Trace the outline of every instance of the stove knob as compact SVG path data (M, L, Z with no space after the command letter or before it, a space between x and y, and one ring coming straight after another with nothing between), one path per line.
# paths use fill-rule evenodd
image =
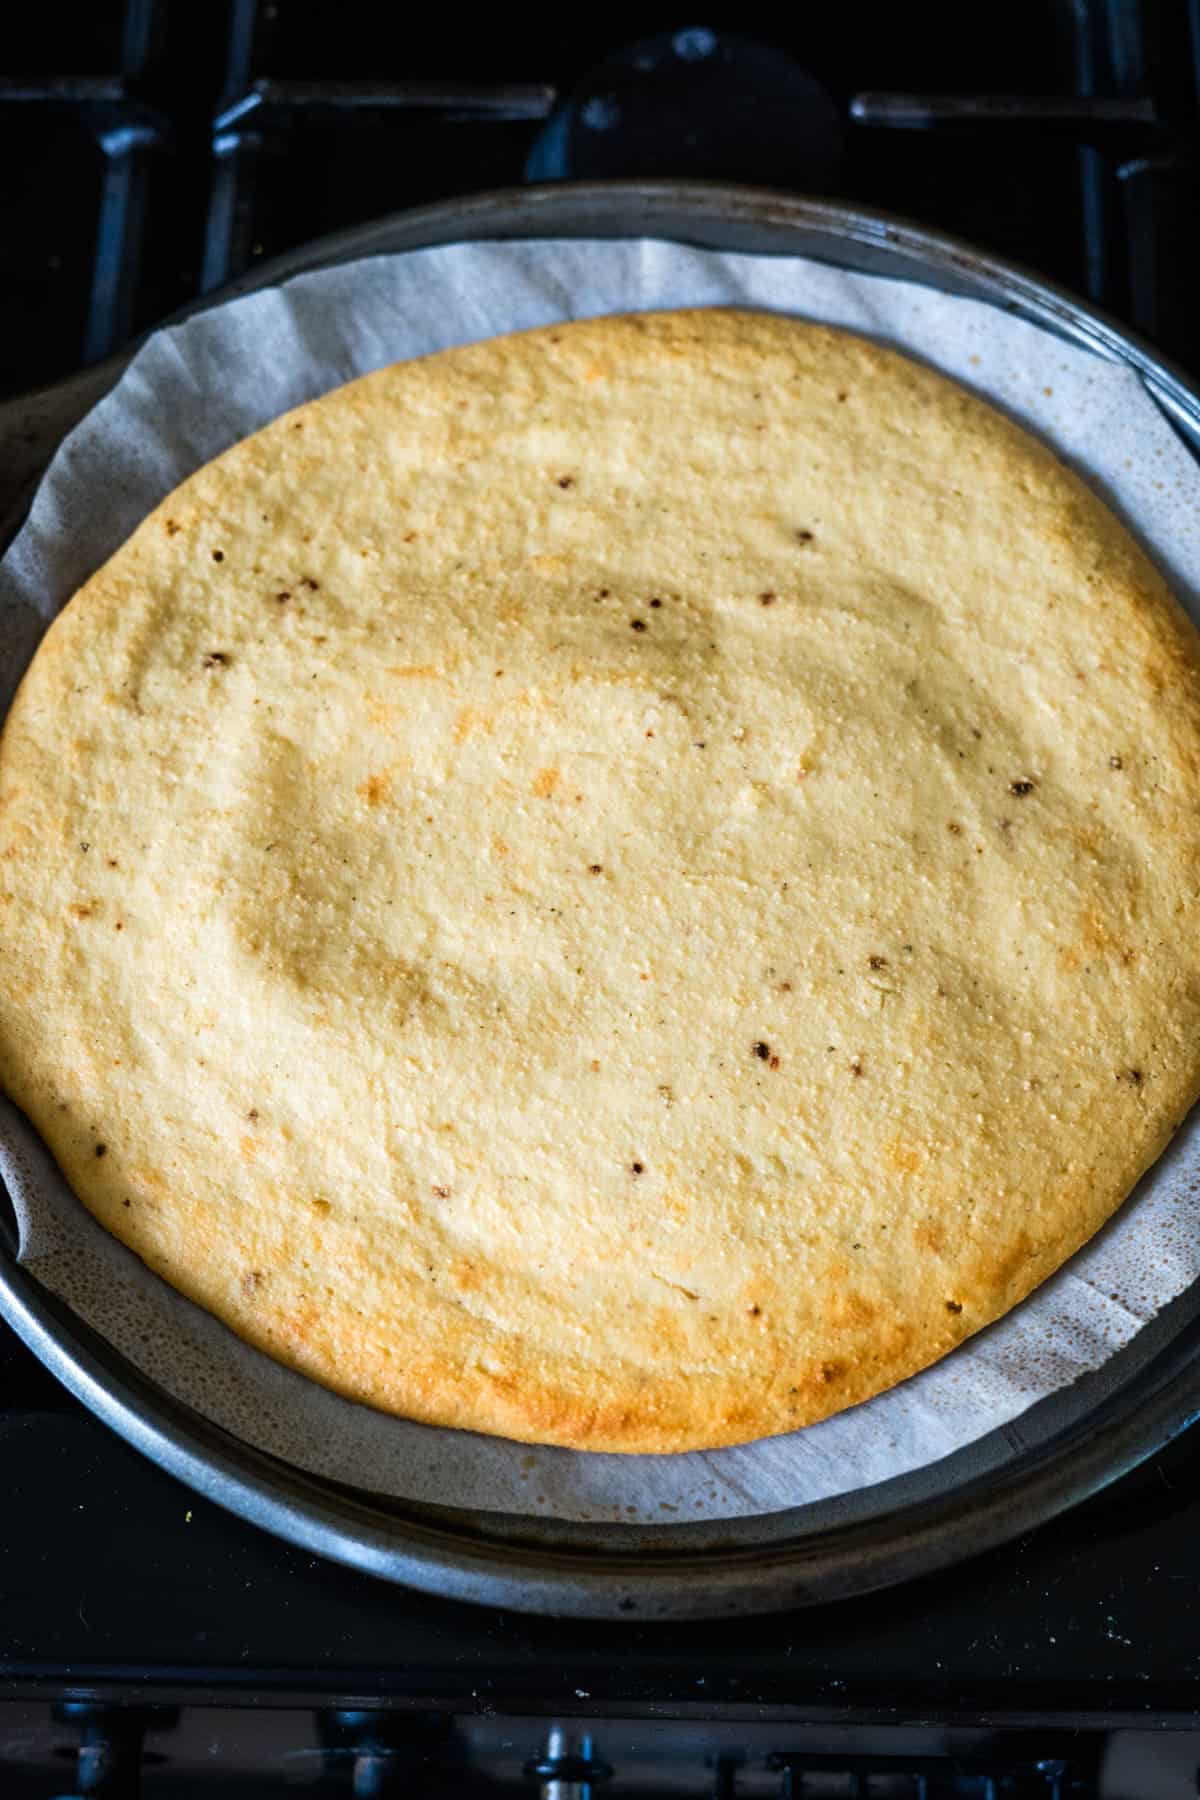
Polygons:
M539 1760L526 1766L526 1775L540 1783L541 1800L593 1800L593 1787L609 1779L613 1773L612 1768L594 1755L591 1734L554 1726L548 1733L545 1752Z
M387 1800L387 1796L407 1796L420 1791L420 1777L430 1756L443 1763L452 1732L448 1719L390 1712L386 1710L340 1708L323 1710L318 1717L318 1732L329 1771L337 1771L350 1786L337 1789L357 1800Z
M90 1702L64 1702L53 1708L56 1722L73 1725L78 1731L75 1786L69 1793L55 1796L53 1800L137 1800L143 1756L143 1738L148 1716L131 1709L109 1707Z

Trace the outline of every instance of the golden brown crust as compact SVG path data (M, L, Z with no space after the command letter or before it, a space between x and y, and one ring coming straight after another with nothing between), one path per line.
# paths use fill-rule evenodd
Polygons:
M46 636L0 738L0 1081L34 1121L89 1210L169 1280L271 1354L346 1394L415 1418L581 1448L657 1452L737 1443L814 1421L898 1382L1016 1303L1102 1225L1162 1149L1200 1088L1200 955L1190 925L1200 874L1200 672L1196 636L1149 563L1096 497L1034 440L949 381L865 340L772 316L719 310L606 319L520 335L378 372L280 420L185 482L75 598Z

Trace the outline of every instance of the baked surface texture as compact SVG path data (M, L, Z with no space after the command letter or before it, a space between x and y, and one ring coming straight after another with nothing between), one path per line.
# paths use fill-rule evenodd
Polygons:
M1109 1218L1176 1129L1200 1088L1200 664L1195 631L1113 514L1041 444L946 378L863 339L776 316L711 310L599 319L495 340L374 373L284 417L198 472L153 513L52 624L0 740L0 1081L39 1129L83 1204L156 1271L256 1346L342 1393L419 1420L585 1449L651 1453L732 1444L810 1423L899 1382L1020 1301Z

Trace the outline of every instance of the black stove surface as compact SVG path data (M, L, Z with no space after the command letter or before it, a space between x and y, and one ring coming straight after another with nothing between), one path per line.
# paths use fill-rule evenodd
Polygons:
M284 0L98 0L86 8L48 1L5 18L0 123L0 391L16 391L101 357L191 298L296 243L402 206L537 177L669 174L745 179L864 201L970 237L1099 301L1200 374L1195 139L1200 3L1050 0L905 8L853 0L791 17L763 7L695 18L619 7L549 22L499 8L468 24L343 0L334 8ZM743 1623L652 1627L545 1621L439 1602L328 1565L222 1513L152 1467L84 1412L0 1324L0 1794L202 1792L204 1768L243 1792L276 1792L228 1719L184 1756L179 1705L302 1709L311 1726L306 1760L284 1728L270 1775L292 1791L385 1793L389 1762L344 1709L388 1703L425 1748L421 1792L440 1792L469 1765L498 1791L552 1787L556 1772L523 1772L545 1749L542 1718L574 1720L576 1754L590 1719L617 1793L1193 1792L1200 1751L1179 1750L1187 1786L1152 1786L1147 1750L1128 1786L1112 1785L1113 1732L1193 1726L1200 1706L1200 1438L1193 1432L1076 1512L964 1568L850 1604ZM1008 1787L937 1785L949 1775L877 1766L854 1774L847 1756L898 1752L899 1739L863 1738L867 1727L909 1734L968 1732L959 1773L969 1785L992 1726L1005 1726L1013 1775ZM155 1704L145 1762L94 1716L50 1714L50 1700ZM638 1759L664 1720L707 1722L672 1786L656 1786ZM464 1721L509 1721L486 1754ZM864 1786L824 1786L837 1736L840 1771ZM455 1756L433 1755L454 1721Z
M1083 1775L1135 1745L1139 1785L1062 1791L1192 1795L1200 1757L1200 1625L1197 1545L1200 1438L1192 1431L1106 1492L1019 1542L944 1574L838 1606L746 1621L649 1627L548 1620L454 1604L389 1586L316 1559L230 1517L153 1467L73 1403L9 1333L0 1340L0 1523L0 1794L50 1795L48 1759L20 1786L16 1772L34 1744L63 1751L80 1727L49 1712L50 1695L165 1708L149 1737L167 1762L144 1770L143 1793L188 1794L185 1722L197 1704L206 1708L205 1742L231 1747L255 1731L258 1758L269 1718L320 1719L335 1709L387 1706L411 1731L454 1718L461 1735L473 1720L504 1724L489 1765L496 1791L522 1791L522 1770L555 1718L594 1732L599 1751L618 1768L634 1761L666 1728L704 1730L682 1787L613 1786L608 1793L718 1793L701 1751L726 1742L748 1765L737 1794L783 1793L778 1777L761 1787L770 1754L818 1746L840 1768L866 1744L910 1757L922 1743L956 1741L978 1756L1073 1760ZM276 1779L300 1786L295 1725L278 1727ZM1144 1734L1169 1733L1171 1785L1154 1786L1147 1769L1164 1747ZM266 1763L255 1760L248 1792L268 1793ZM911 1784L861 1792L917 1794ZM982 1794L983 1785L927 1790ZM251 1725L230 1709L255 1707ZM1042 1785L994 1791L1049 1793ZM443 1791L430 1775L419 1792Z
M44 1680L136 1686L149 1674L172 1689L233 1684L358 1696L398 1693L425 1702L472 1699L503 1710L576 1710L585 1698L603 1707L812 1708L831 1704L892 1720L947 1710L964 1716L1059 1714L1186 1715L1200 1707L1200 1434L1192 1431L1104 1493L1018 1542L955 1570L850 1603L740 1622L643 1626L554 1621L439 1601L324 1562L230 1516L154 1467L78 1406L7 1330L0 1340L0 1470L0 1672L24 1691Z

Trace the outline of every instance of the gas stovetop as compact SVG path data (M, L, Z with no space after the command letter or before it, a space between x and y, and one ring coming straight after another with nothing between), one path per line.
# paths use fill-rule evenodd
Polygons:
M359 1793L393 1791L351 1784L335 1713L384 1705L390 1714L398 1792L537 1792L523 1770L542 1755L552 1720L594 1738L595 1753L618 1772L605 1794L780 1795L786 1791L769 1757L806 1752L840 1768L849 1754L923 1757L952 1744L960 1756L1025 1767L1022 1784L996 1793L1053 1793L1033 1763L1065 1760L1090 1782L1100 1764L1139 1771L1137 1781L1062 1792L1191 1796L1200 1762L1199 1437L1190 1432L1119 1484L1022 1541L945 1574L839 1606L747 1621L646 1627L547 1620L441 1602L331 1566L237 1521L162 1474L79 1409L9 1334L0 1344L0 1794L20 1800L68 1789L70 1768L52 1757L105 1724L52 1711L52 1702L73 1698L150 1709L146 1745L163 1760L144 1765L143 1794L200 1794L219 1771L225 1791ZM746 1763L733 1786L720 1789L706 1760L721 1751ZM1154 1785L1154 1758L1162 1755L1175 1785ZM417 1787L405 1758L422 1757L444 1772L426 1766ZM865 1787L871 1795L919 1793L909 1785ZM811 1785L802 1792L848 1794L852 1787ZM23 1761L37 1769L23 1786L12 1769ZM983 1784L927 1791L984 1795Z
M0 1324L0 1795L279 1792L637 1794L1193 1794L1200 1761L1200 1441L1193 1432L1072 1514L964 1568L865 1600L752 1622L662 1627L545 1621L439 1602L325 1564L228 1516L153 1468L82 1411ZM11 178L0 196L0 393L59 377L109 353L193 297L320 233L421 202L530 179L662 175L739 179L856 200L957 232L1085 293L1200 373L1200 278L1193 143L1200 50L1200 5L1038 0L906 8L848 0L791 22L771 8L693 19L643 9L537 23L501 9L469 22L388 13L371 0L318 8L295 0L97 0L85 9L49 1L5 21L0 147Z
M51 0L6 19L0 87L0 153L10 176L0 200L0 392L28 388L105 355L197 294L321 233L424 202L538 178L672 175L743 180L859 201L953 231L1053 277L1124 317L1169 353L1200 367L1195 121L1200 37L1195 0L1011 0L966 8L957 0L908 8L873 0L809 9L792 25L774 8L747 6L694 22L658 8L608 8L547 23L499 7L460 23L388 12L373 0L340 0L335 10L294 0L214 0L193 7L162 0L95 0L86 8Z

